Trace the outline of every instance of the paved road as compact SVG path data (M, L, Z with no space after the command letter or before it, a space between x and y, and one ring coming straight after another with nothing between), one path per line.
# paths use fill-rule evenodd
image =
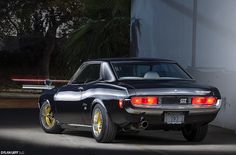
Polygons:
M211 126L207 138L201 143L190 143L185 141L179 132L171 132L157 131L143 132L138 135L123 135L118 137L114 143L110 144L97 144L90 133L85 131L66 131L62 134L54 135L44 133L40 128L38 122L38 111L34 109L2 109L0 112L0 151L24 151L24 154L29 155L42 155L51 154L55 155L60 154L97 155L104 154L113 155L124 155L128 154L143 155L170 155L174 154L181 155L191 155L189 154L198 155L228 155L226 154L235 155L236 153L236 135L234 132L220 128Z

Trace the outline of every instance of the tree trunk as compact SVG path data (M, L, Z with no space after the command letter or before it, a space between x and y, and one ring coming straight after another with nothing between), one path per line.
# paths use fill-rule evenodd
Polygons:
M41 69L41 75L46 78L49 78L50 72L49 73L50 67L50 62L51 56L55 48L56 41L55 36L51 36L45 39L46 44L45 42L45 47L43 53Z

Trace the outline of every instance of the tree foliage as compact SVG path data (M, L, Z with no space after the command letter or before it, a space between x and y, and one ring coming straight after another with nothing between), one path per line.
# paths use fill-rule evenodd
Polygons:
M0 3L0 38L4 39L9 37L24 38L31 38L32 40L39 37L41 41L36 45L42 50L36 52L41 52L41 74L47 76L49 75L49 68L51 55L55 51L56 45L58 38L62 38L67 35L76 27L81 23L82 16L82 11L83 9L80 0L69 0L71 1L63 0L7 0L2 0Z
M78 24L79 18L81 15L81 4L80 0L73 0L69 1L65 0L49 0L51 1L43 0L2 0L0 3L0 23L1 37L3 38L9 36L17 36L17 37L34 35L46 37L49 32L54 31L59 31L53 36L59 38L64 36L71 29Z
M130 11L130 1L128 0L82 0L83 5L84 3L85 9L86 22L77 30L72 33L65 47L65 51L62 53L63 57L66 61L66 65L70 67L72 72L80 65L82 61L89 59L93 59L105 57L122 57L129 56L129 50L130 46L129 41L129 33Z
M81 61L94 58L107 57L120 57L129 55L129 34L130 12L130 0L50 0L0 0L0 39L6 39L10 37L18 38L24 44L28 44L34 48L27 48L21 49L24 51L28 50L29 53L37 53L35 55L40 62L41 69L40 74L42 75L49 76L49 71L51 59L52 56L58 56L58 60L52 63L59 66L55 66L62 68L62 64L69 68L70 73L72 72L80 65ZM63 51L57 54L58 45L61 46L65 42L66 44Z

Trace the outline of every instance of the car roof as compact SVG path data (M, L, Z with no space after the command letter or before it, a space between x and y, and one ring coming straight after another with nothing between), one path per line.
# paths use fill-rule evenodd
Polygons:
M103 58L91 60L86 61L88 62L95 61L110 62L117 62L115 61L120 62L135 61L154 61L167 62L176 63L175 61L166 59L150 58L146 58L130 57L125 57L123 58Z

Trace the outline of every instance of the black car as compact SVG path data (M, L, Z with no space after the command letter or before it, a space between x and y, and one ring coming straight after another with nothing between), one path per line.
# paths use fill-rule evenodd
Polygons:
M160 129L165 130L180 130L187 141L202 141L207 133L209 123L214 120L221 106L221 98L219 90L214 87L197 84L193 78L182 68L174 61L162 59L132 58L115 58L111 59L102 59L84 62L71 79L67 85L49 90L43 93L39 100L40 116L40 122L44 131L48 133L60 133L67 128L86 128L92 131L94 138L99 142L111 142L119 132L132 132L136 133L141 130L156 130Z

